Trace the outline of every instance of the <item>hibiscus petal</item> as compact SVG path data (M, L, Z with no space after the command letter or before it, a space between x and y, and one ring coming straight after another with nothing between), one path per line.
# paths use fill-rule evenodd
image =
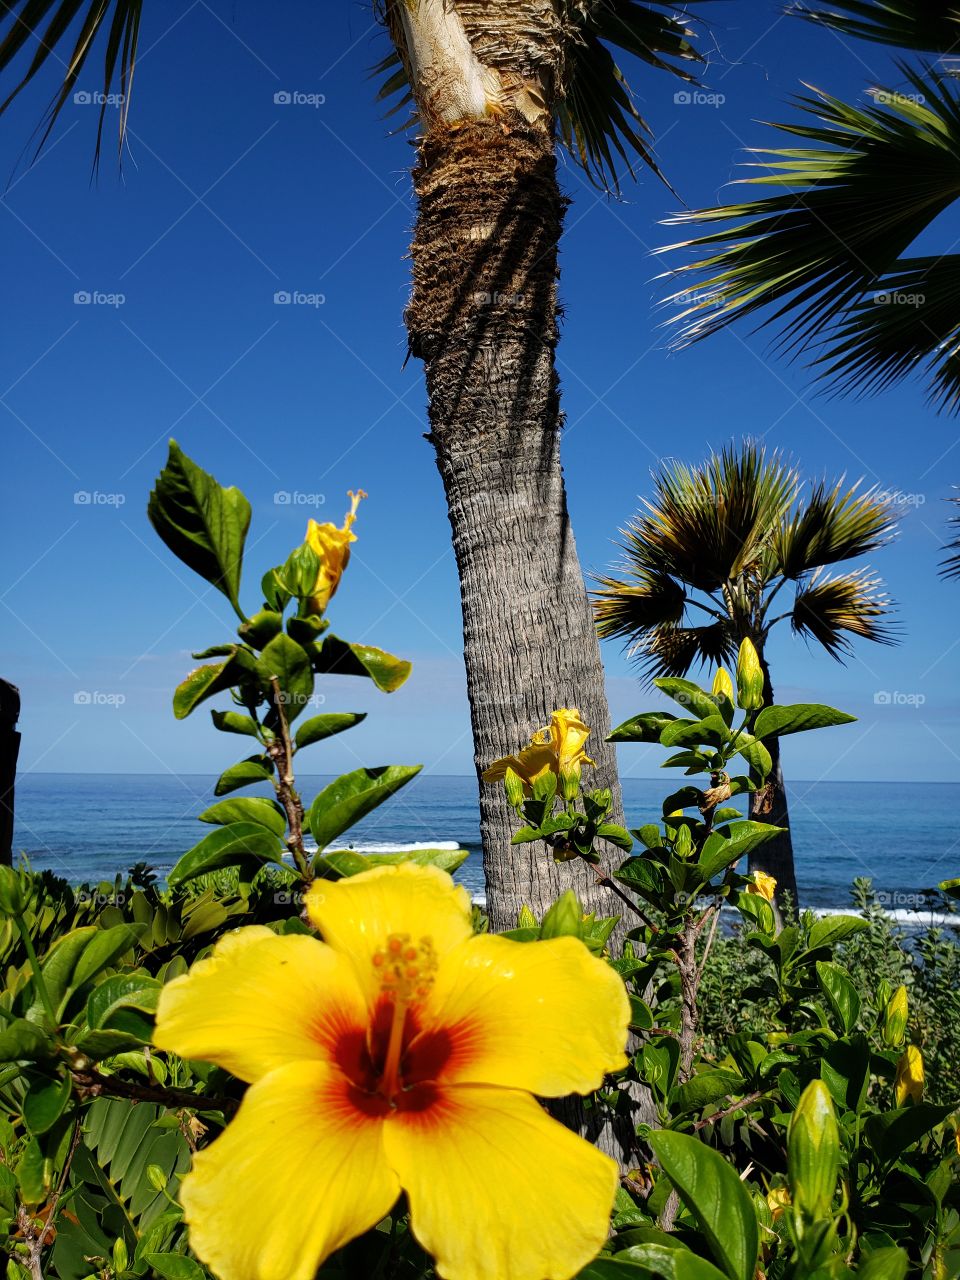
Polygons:
M155 1046L186 1057L216 1063L247 1082L255 1081L279 1066L300 1058L332 1062L367 1023L367 1006L351 965L338 953L315 938L303 935L278 936L266 928L253 926L229 934L219 941L211 955L165 986L161 994L154 1037Z
M383 948L391 935L408 935L415 946L425 938L431 939L434 954L439 958L472 935L470 898L466 890L438 868L408 863L378 868L338 881L315 881L307 896L307 912L330 946L349 956L372 1005L380 995L380 979L373 965L374 954Z
M541 1096L564 1096L573 1092L586 1093L599 1087L605 1074L625 1067L629 1002L622 979L575 938L565 937L525 944L495 935L475 936L443 959L433 989L420 1017L424 1045L443 1039L447 1055L439 1073L444 1083L479 1083L524 1089ZM410 1050L415 1061L417 1046L415 1041Z
M345 1077L321 1063L297 1062L267 1075L248 1090L237 1116L211 1146L197 1153L180 1190L192 1248L221 1280L311 1280L325 1257L384 1218L399 1194L399 1183L384 1157L383 1118L358 1108Z
M596 1255L605 1241L618 1178L615 1162L553 1119L528 1095L515 1090L464 1086L436 1090L432 1103L421 1110L399 1111L385 1126L386 1154L410 1200L412 1231L420 1243L436 1260L438 1274L446 1280L568 1280Z

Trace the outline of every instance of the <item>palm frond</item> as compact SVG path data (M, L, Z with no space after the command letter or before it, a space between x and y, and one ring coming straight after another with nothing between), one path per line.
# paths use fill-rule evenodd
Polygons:
M835 659L840 660L852 651L851 635L885 644L897 643L895 629L883 620L889 617L893 609L892 602L883 589L882 581L866 568L843 575L829 576L819 570L798 590L791 615L791 624L794 632L815 640Z
M844 490L842 480L829 488L825 481L819 481L791 516L775 532L772 541L779 572L788 579L795 579L824 566L870 553L889 540L896 526L896 516L889 500L875 490L858 493L858 484Z
M954 0L834 0L830 8L809 8L802 3L792 6L791 13L819 25L826 26L843 34L906 49L947 54L956 52L960 46L960 10Z
M597 580L601 589L594 593L594 610L598 633L603 638L635 638L638 634L669 624L677 624L682 620L687 597L684 587L667 574L641 568L634 572L627 564L624 577L599 576Z
M895 270L882 277L879 290L852 307L831 339L828 351L813 362L820 379L830 383L840 392L867 394L883 390L909 374L925 370L930 380L929 396L935 408L952 412L960 411L960 254L901 259Z
M652 152L652 131L636 107L631 89L609 47L620 49L660 71L665 71L691 83L695 78L687 64L703 63L703 58L692 42L693 32L668 6L642 4L632 0L568 0L567 7L572 26L572 41L554 109L558 129L564 144L594 184L618 190L620 166L634 178L633 163L638 159L665 181Z
M903 251L960 193L960 95L956 86L934 71L918 73L902 67L914 95L877 91L873 105L856 108L817 90L799 103L807 118L796 124L775 126L812 146L761 151L763 175L742 181L784 188L780 193L748 202L678 214L670 220L674 224L709 226L715 223L733 224L669 247L673 250L692 248L707 255L678 268L677 274L695 273L699 283L674 295L675 299L693 291L699 300L680 314L681 342L697 341L736 318L779 303L761 322L781 321L779 343L795 350L814 340L822 344L824 328L840 320L897 269Z
M948 524L957 530L956 535L945 544L944 550L949 553L941 564L940 572L941 576L947 579L960 579L960 515L950 517ZM954 503L960 504L960 497L955 497L950 500Z
M736 661L737 645L732 628L727 621L718 621L702 627L662 626L652 630L639 639L629 652L640 661L642 681L648 684L659 677L684 676L696 667L714 667Z
M109 96L116 84L121 97L119 116L118 149L122 149L127 122L143 0L86 0L44 0L9 0L0 21L0 74L5 73L22 49L35 47L32 60L24 73L0 106L1 114L51 57L62 65L61 82L48 107L40 126L43 130L37 151L42 148L75 86L93 47L101 33L105 33L102 90L94 163L98 164ZM80 24L72 50L64 59L58 49L69 49L68 33L77 18Z
M640 569L665 572L699 590L711 593L748 570L762 555L771 529L783 516L795 496L799 480L796 471L777 454L768 456L763 448L747 441L742 447L728 446L699 467L670 462L654 477L654 496L628 526L625 547L628 561Z

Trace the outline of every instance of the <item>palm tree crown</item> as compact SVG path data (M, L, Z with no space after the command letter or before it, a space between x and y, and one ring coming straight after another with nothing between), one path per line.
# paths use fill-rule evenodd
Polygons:
M887 619L892 607L881 581L867 567L832 575L827 567L869 553L890 540L896 522L887 499L875 491L817 481L805 490L798 470L778 453L768 455L763 447L747 441L742 447L728 446L695 468L671 461L654 477L654 493L623 532L625 559L619 575L601 576L594 607L601 638L624 637L643 664L645 677L681 676L699 664L717 665L734 658L741 639L748 635L761 651L771 627L788 618L794 632L821 644L833 658L842 660L855 636L890 644L896 639ZM776 613L773 600L785 587L794 597L781 596Z

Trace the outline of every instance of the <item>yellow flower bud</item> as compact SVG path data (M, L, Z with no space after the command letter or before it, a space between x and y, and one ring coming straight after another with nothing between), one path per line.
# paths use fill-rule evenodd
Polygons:
M840 1138L833 1102L826 1084L821 1079L815 1079L805 1088L790 1122L787 1135L788 1175L794 1203L804 1216L815 1219L827 1216L830 1212L837 1181L841 1158Z
M758 871L753 874L753 878L747 887L747 892L760 896L768 902L773 901L777 883L776 879L764 872Z
M738 704L742 710L759 710L763 705L763 696L764 676L756 649L750 638L744 638L740 646L736 670Z
M921 1101L925 1083L922 1053L915 1045L908 1045L897 1064L895 1083L895 1102L897 1107L902 1107L908 1099L915 1104Z
M714 695L725 695L732 703L734 699L734 694L733 685L729 673L723 668L718 668L716 672L711 690Z
M896 1048L903 1042L908 1016L908 1001L906 987L902 984L891 997L885 1008L883 1030L882 1034L884 1043L891 1048Z

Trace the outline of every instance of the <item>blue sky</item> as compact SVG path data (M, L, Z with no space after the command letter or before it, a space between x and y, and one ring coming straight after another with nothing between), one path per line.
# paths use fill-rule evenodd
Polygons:
M384 115L368 71L387 50L367 4L288 2L279 21L251 0L198 0L181 8L147 3L122 177L108 139L98 182L89 179L97 107L71 102L38 164L22 151L53 87L48 75L0 120L5 301L0 376L4 447L3 673L23 690L23 769L50 771L214 772L234 758L237 741L215 733L206 714L175 723L169 693L192 664L189 653L231 634L230 606L169 556L145 519L145 501L171 436L223 482L242 486L254 506L246 603L255 608L259 574L301 540L306 517L341 519L349 487L366 488L353 561L330 615L338 633L412 658L415 673L404 689L386 698L359 681L331 681L325 707L371 711L364 726L313 754L311 771L420 760L438 774L473 771L462 665L458 590L441 485L427 442L421 368L406 357L402 310L408 292L411 142ZM958 424L930 412L916 383L863 403L815 396L803 371L770 353L768 336L739 328L682 353L667 353L654 248L677 237L657 223L677 207L668 190L646 173L617 202L598 194L566 160L561 179L572 200L562 251L564 454L574 528L585 569L600 570L616 558L616 537L664 456L694 461L732 437L751 433L792 452L808 473L856 477L911 495L899 540L874 558L899 605L905 640L896 650L862 645L844 668L782 630L770 652L780 700L828 700L858 715L858 724L785 743L787 770L797 778L955 780L958 769L958 589L935 575L952 483L960 482ZM902 80L882 47L848 43L784 15L776 0L732 0L709 6L707 103L675 102L680 83L638 67L628 68L667 175L690 206L722 199L746 148L769 141L758 119L788 119L801 78L844 96ZM604 650L614 722L655 704L615 645ZM625 749L625 773L652 776L661 760L654 748ZM957 227L945 220L935 230L943 251L956 243ZM100 88L92 68L77 87L90 95ZM277 305L277 292L297 293L310 300Z

